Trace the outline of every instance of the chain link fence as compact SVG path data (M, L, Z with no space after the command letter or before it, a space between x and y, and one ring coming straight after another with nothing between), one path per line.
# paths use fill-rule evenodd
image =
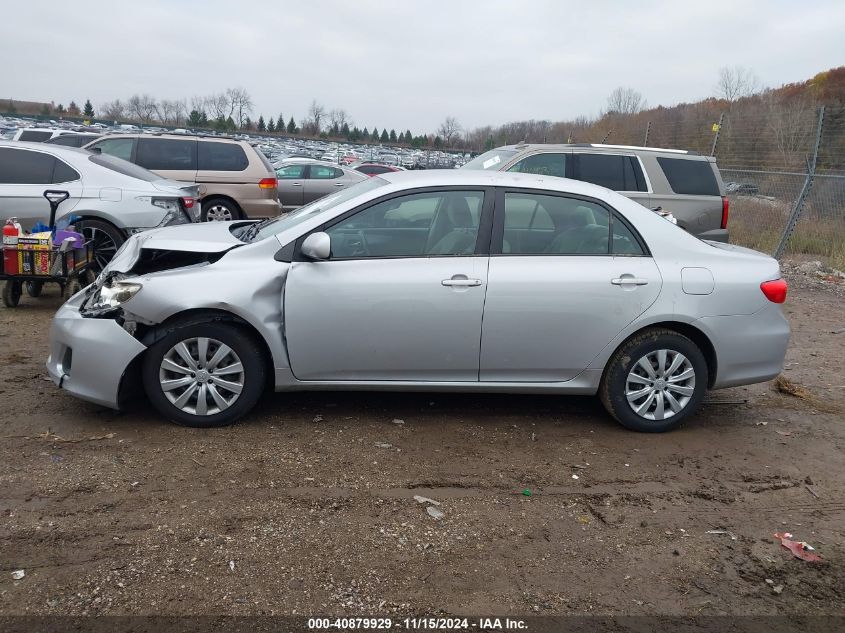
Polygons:
M714 112L712 108L692 106L664 112L662 120L646 120L647 113L615 121L611 118L604 123L607 129L591 130L589 141L685 149L716 157L731 202L729 226L732 242L781 257L818 259L839 270L845 270L845 106L818 107L803 99L786 102L758 102L752 111Z

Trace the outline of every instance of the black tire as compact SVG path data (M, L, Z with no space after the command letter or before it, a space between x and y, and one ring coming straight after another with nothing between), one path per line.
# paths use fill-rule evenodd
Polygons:
M85 219L77 224L77 230L83 233L85 240L94 240L94 267L100 271L112 258L116 252L125 241L123 233L116 227L108 222L95 219Z
M6 307L11 308L15 308L19 303L22 292L22 284L18 281L6 281L3 290L3 302Z
M68 297L71 297L81 291L83 287L78 277L74 277L73 279L69 281L66 287Z
M212 221L227 221L240 219L242 215L238 206L232 201L225 198L215 197L209 197L201 201L201 221L205 222ZM209 220L209 213L213 214Z
M602 403L610 415L628 429L643 432L665 432L676 428L698 409L706 391L708 383L708 367L703 354L696 344L688 338L671 330L653 328L639 333L624 343L608 362L599 392ZM690 385L689 378L679 383L662 379L656 363L649 362L649 354L657 355L659 350L667 350L671 353L684 355L689 364L680 365L673 376L679 376L685 367L693 370L694 387ZM651 387L656 386L659 393L646 407L642 415L633 409L626 395L626 389L634 391L641 378L632 375L633 380L629 383L629 375L641 359L657 370L657 378L652 380L644 369L637 368L637 373L642 374L646 382L642 383L645 394L633 402L638 405L646 405ZM685 401L681 409L662 419L648 419L647 415L658 418L657 407L669 402L670 395L678 403ZM691 395L680 395L677 389L692 390ZM668 383L675 385L661 388Z
M44 283L43 282L29 281L25 283L25 287L27 294L31 297L36 298L40 296L42 292Z
M143 385L151 404L163 415L177 424L197 428L207 428L231 425L250 411L258 401L266 385L266 374L264 349L254 338L243 329L234 324L216 321L175 324L165 332L163 337L150 347L145 354L142 369ZM194 411L187 411L175 404L166 396L161 384L162 362L178 343L188 341L188 347L194 355L194 346L190 339L204 337L228 346L242 365L242 373L232 380L241 380L242 390L226 409L203 415L196 414L198 391L194 391L186 403L189 408L193 404ZM234 395L218 385L213 378L206 378L205 383L196 389L212 389L207 385L214 384L218 394ZM180 373L171 373L170 380L183 376L186 380L190 375L187 365ZM170 392L174 397L182 395L191 388L187 387L182 391L175 389ZM203 391L206 403L214 401L210 393ZM200 365L198 369L205 369L212 375L214 371ZM205 359L213 360L213 350ZM209 350L220 348L210 344Z

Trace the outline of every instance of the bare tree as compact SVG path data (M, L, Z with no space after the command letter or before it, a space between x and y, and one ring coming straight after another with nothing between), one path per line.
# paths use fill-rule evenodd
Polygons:
M308 114L303 127L307 127L312 134L317 135L320 133L322 126L322 122L326 114L325 108L314 99L308 109Z
M254 105L250 95L245 89L239 87L235 88L228 88L224 95L226 99L228 107L228 117L232 117L238 127L242 127L246 119L252 113Z
M119 99L99 105L100 118L115 121L124 119L126 115L126 106Z
M145 123L149 123L153 121L157 111L157 104L154 98L147 94L141 95L135 94L128 101L127 108L130 116Z
M350 127L354 124L344 109L333 109L328 112L329 127L338 131L342 129L345 124Z
M814 104L806 97L784 100L776 99L770 90L763 97L763 101L766 107L766 118L767 126L772 133L775 147L784 165L791 166L801 166L812 145L816 121Z
M731 105L737 100L755 93L760 89L759 79L754 72L740 65L730 67L724 67L720 68L718 82L715 89L718 97L724 99Z
M456 118L448 115L438 128L437 135L441 137L447 147L452 146L453 142L459 134L462 128Z
M641 93L629 87L624 87L620 86L613 90L607 100L607 109L605 114L619 114L626 115L635 114L641 111L646 105Z
M205 98L205 103L208 107L210 118L219 119L226 119L229 112L230 101L228 97L224 92L219 94L212 94Z

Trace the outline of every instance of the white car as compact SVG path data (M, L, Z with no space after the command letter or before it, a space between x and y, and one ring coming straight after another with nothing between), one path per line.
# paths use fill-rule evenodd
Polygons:
M47 189L67 191L71 196L58 208L56 219L72 214L80 218L78 225L89 239L93 239L98 265L105 265L128 236L152 228L194 222L199 220L198 189L196 185L163 179L154 173L118 158L74 148L41 143L0 141L0 221L16 216L25 230L31 230L36 223L49 224L50 205L43 195Z

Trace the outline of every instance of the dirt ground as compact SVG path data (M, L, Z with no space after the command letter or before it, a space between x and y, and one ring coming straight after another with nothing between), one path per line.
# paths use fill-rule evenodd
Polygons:
M610 421L595 399L497 395L343 394L268 395L250 417L236 427L205 431L177 427L161 421L145 403L123 414L76 400L47 382L45 368L47 323L60 301L54 289L40 299L25 298L16 310L0 308L0 615L213 614L387 615L414 614L845 615L845 295L842 283L793 272L787 309L794 333L783 376L804 389L800 397L778 392L773 383L712 393L702 412L679 431L661 435L635 434ZM811 564L792 556L772 535L786 531L813 545L824 562ZM434 519L414 494L437 500L443 518ZM707 534L717 528L733 534Z

